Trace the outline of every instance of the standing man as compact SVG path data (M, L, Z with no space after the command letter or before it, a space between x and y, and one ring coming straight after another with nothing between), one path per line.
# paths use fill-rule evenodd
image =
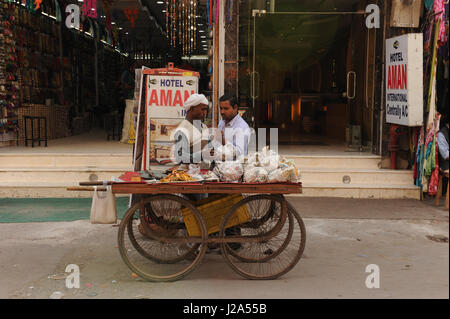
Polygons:
M219 123L218 128L222 133L222 146L229 143L234 146L236 154L235 153L236 158L247 155L251 131L249 126L245 121L238 113L238 102L236 97L231 95L224 95L219 99L220 111L222 119ZM236 226L225 229L225 234L229 236L241 235L241 229L239 226ZM240 243L228 243L229 247L234 250L238 250L243 245Z
M236 152L236 157L247 155L250 138L251 134L249 125L245 121L238 113L238 102L236 97L231 95L224 95L219 99L220 112L222 119L219 123L218 128L222 133L222 144L224 145L228 143L232 144L235 148Z

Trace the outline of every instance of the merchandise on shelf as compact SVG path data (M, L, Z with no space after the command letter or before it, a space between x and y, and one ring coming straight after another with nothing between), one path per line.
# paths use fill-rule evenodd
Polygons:
M16 52L15 25L17 18L17 12L14 5L5 2L1 2L0 7L0 146L8 145L17 140L18 124L17 109L19 106L20 94L20 89L18 81L18 61Z
M17 20L15 31L16 39L16 47L18 59L21 92L21 99L22 103L31 104L45 104L46 99L52 99L58 104L62 104L62 85L60 59L60 24L47 16L42 15L40 11L36 12L32 12L21 6L16 6Z

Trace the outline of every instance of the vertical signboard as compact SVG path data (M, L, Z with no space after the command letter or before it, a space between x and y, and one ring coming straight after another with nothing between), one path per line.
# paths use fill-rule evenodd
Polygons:
M150 74L146 77L146 93L145 95L146 115L145 170L151 166L155 167L163 165L171 165L172 163L170 159L171 155L172 141L169 139L173 132L185 117L184 102L193 94L198 92L198 77L191 72L177 72L179 73L171 72L167 75L162 73Z
M416 126L421 126L423 123L423 34L408 34L386 40L386 119L387 123L397 124L411 127Z

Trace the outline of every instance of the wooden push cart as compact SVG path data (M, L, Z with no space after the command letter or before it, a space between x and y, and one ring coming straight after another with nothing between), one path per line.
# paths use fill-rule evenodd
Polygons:
M138 195L138 201L126 212L121 221L118 233L118 245L122 259L131 270L145 280L154 281L174 281L183 277L195 269L203 258L209 245L219 245L224 259L236 272L248 279L275 279L291 271L301 258L305 246L306 234L304 223L294 207L289 204L283 195L303 192L300 183L261 184L227 183L120 183L109 182L114 194L129 194ZM209 194L209 198L198 201L189 200L188 194ZM91 190L91 187L72 187L68 190Z

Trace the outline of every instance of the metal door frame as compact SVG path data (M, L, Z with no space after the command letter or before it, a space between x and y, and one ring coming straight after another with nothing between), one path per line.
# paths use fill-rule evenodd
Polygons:
M252 104L254 112L256 108L256 101L259 96L259 86L260 78L259 74L256 70L256 17L260 17L264 15L343 15L355 15L366 16L368 13L364 10L339 12L331 11L290 12L267 12L266 10L252 9L253 25L253 48L252 61L251 86L250 93L251 91ZM355 71L350 70L347 75L347 82L346 95L349 100L356 98L356 85L357 77ZM363 109L369 109L368 104L368 90L367 86L369 74L366 71L364 82L365 87L364 90L364 104ZM371 128L373 133L374 121L373 117L375 98L375 84L372 88L372 99L371 103L372 107L370 109L372 113ZM369 47L368 43L369 37L369 32L366 32L366 42L365 67L367 70L369 63ZM354 92L353 96L349 97L350 79L350 74L354 74ZM376 40L373 49L375 54L377 51ZM376 66L371 78L375 78L376 70ZM377 29L375 29L375 40L377 37ZM372 144L375 137L372 132L372 134ZM255 81L257 77L259 81Z

